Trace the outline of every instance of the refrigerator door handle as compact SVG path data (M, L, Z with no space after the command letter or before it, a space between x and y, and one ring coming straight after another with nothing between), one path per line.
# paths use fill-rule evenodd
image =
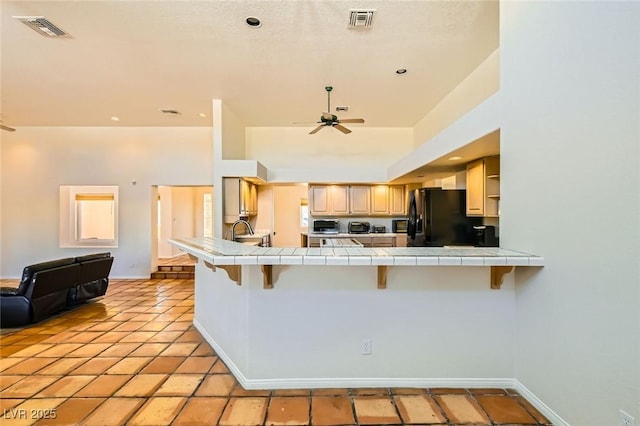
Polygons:
M410 195L409 211L409 215L407 226L407 233L409 238L415 239L418 224L417 209L416 201L415 196L415 191L412 191Z

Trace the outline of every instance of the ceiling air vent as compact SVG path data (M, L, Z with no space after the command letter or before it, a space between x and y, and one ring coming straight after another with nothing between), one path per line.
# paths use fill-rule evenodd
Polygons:
M350 10L349 24L349 28L367 28L371 26L373 17L374 9L370 9L366 10Z
M336 112L346 112L350 109L349 108L348 106L336 106Z
M160 112L164 114L173 116L177 116L181 115L181 112L177 110L171 109L160 109Z
M17 19L40 34L46 37L69 37L69 35L45 18L41 16L14 16L13 18Z

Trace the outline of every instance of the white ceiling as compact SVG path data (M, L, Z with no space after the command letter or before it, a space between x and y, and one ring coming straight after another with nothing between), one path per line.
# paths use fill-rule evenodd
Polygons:
M248 126L289 126L295 121L315 121L327 107L325 85L333 85L332 106L347 105L350 112L336 114L341 118L363 117L367 123L348 126L353 129L359 126L411 127L498 47L498 1L387 0L383 1L281 0L183 1L0 1L1 34L1 115L6 125L20 126L211 126L211 99L221 99ZM72 36L68 38L45 38L12 17L26 15L44 16ZM347 29L349 9L376 9L371 29ZM259 17L264 25L255 30L244 23L247 16ZM177 109L183 114L178 117L162 115L158 109ZM397 68L407 68L407 74L396 75ZM110 121L111 116L120 116L121 122Z

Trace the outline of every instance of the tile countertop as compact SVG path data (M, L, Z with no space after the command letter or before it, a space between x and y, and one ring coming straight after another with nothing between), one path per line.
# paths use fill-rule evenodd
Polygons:
M323 265L346 266L350 265L425 266L443 265L450 266L544 266L544 258L534 255L501 248L470 248L414 247L364 248L297 248L255 247L218 238L190 238L168 240L171 244L188 253L216 265Z

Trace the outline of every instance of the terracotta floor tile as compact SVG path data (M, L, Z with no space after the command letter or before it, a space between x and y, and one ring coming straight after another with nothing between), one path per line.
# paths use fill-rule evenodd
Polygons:
M437 424L446 423L446 420L436 403L428 395L401 395L395 397L395 402L401 417L405 424Z
M531 416L534 417L537 422L542 425L551 425L551 422L541 413L530 403L523 397L518 395L514 397L514 401L515 400L523 407L524 407Z
M204 378L204 374L174 374L169 376L167 380L162 385L155 393L156 396L191 396L203 380Z
M238 382L231 393L231 396L242 396L263 397L267 397L271 395L271 390L250 390L244 389Z
M312 390L308 389L277 389L272 391L272 396L309 396Z
M0 398L29 398L59 379L59 376L29 376L13 384L0 392Z
M0 372L1 372L23 361L24 359L16 357L10 357L12 358L3 357L5 358L0 358Z
M159 332L154 336L148 340L148 342L165 343L172 343L181 336L183 332L179 331L164 331L164 330Z
M272 397L270 400L266 424L279 426L280 425L309 425L309 419L310 397Z
M218 355L215 352L207 342L202 342L198 347L191 355L192 356L214 356Z
M104 322L99 322L87 329L88 332L98 332L103 331L101 332L110 331L123 323L116 321L102 321Z
M121 340L119 343L115 343L110 346L102 352L100 353L99 357L125 357L140 346L140 343L124 343L123 344Z
M66 339L66 342L71 343L91 343L106 333L101 331L99 332L95 332L83 331L85 332L77 333L76 335ZM94 343L100 343L99 341Z
M317 389L313 389L312 391L312 395L315 396L349 396L349 389L347 388L321 388Z
M158 316L158 314L150 313L141 313L131 318L132 321L149 322L155 320Z
M454 394L463 395L467 395L470 393L466 390L468 389L460 388L430 388L429 391L432 395L443 395Z
M156 332L164 330L167 326L171 324L170 322L165 322L155 321L146 324L139 328L139 331L147 331Z
M389 389L387 388L356 388L351 390L351 394L355 396L362 396L381 395L388 396L389 394Z
M173 343L168 346L166 350L161 353L160 356L188 356L195 350L198 345L197 343Z
M61 358L39 371L38 374L45 375L63 375L68 374L76 368L81 365L87 362L91 358Z
M427 393L427 389L425 388L390 388L390 392L394 395L422 395Z
M13 409L15 410L12 412L18 414L18 417L14 416L11 422L6 422L13 426L16 426L29 424L33 424L40 419L49 418L55 416L57 417L57 408L66 398L35 398L33 399L28 399ZM4 418L6 420L6 414Z
M220 426L239 426L262 425L264 421L267 407L267 398L252 397L234 398L230 399L225 409L219 422Z
M0 377L0 390L6 389L7 388L17 382L25 378L25 376L23 375L3 375L1 376Z
M480 395L476 395L476 400L494 422L502 424L537 424L537 421L515 400L508 396Z
M128 357L122 359L107 370L106 369L106 374L135 374L139 372L142 368L150 362L154 358L148 357Z
M21 398L12 399L10 398L0 398L0 412L5 413L11 409L12 408L16 407L21 404L25 400ZM2 418L7 418L3 414Z
M216 425L227 402L227 398L211 397L191 397L188 401L174 421L172 426L203 426Z
M17 374L32 374L42 369L52 363L58 359L52 358L29 358L22 361L3 371L3 374L10 374L8 375Z
M114 395L118 397L150 397L162 384L166 380L168 376L164 374L138 374L118 390Z
M68 373L72 375L99 375L104 373L108 369L121 360L121 358L114 357L110 358L105 357L105 358L100 357L96 358L89 359L84 362L76 368Z
M471 423L487 425L491 424L491 422L477 403L468 395L439 395L434 397L439 406L442 408L451 423Z
M142 373L149 374L169 374L174 373L178 366L184 362L185 358L183 357L157 357L147 364L141 371Z
M122 339L131 334L130 332L115 332L111 331L113 332L108 332L103 334L92 341L94 343L114 343L118 342Z
M158 355L163 351L164 351L169 344L167 343L142 343L139 347L129 354L131 356L150 356L154 357Z
M187 331L179 337L176 341L176 342L185 343L201 343L203 340L203 338L198 331Z
M143 398L110 398L103 403L83 421L82 426L89 426L122 425L124 425L129 418L142 406L145 401Z
M68 354L82 347L84 345L81 343L61 343L54 345L50 345L49 349L41 352L36 355L38 357L63 357Z
M111 346L111 344L107 343L90 343L84 345L66 355L72 357L91 357L95 356L99 354Z
M96 376L86 376L67 376L61 378L35 395L36 398L59 397L71 397L90 382L96 378Z
M235 378L229 374L216 374L214 375L206 375L202 383L195 393L196 396L229 396L236 383Z
M218 360L213 366L210 371L211 374L229 374L230 372L227 367L221 359L218 359Z
M177 415L187 401L187 398L173 397L154 397L149 399L146 403L128 423L128 425L135 426L140 426L144 425L153 426L169 425Z
M131 375L101 375L91 382L78 392L76 393L75 397L109 397L113 394L134 376Z
M24 358L28 358L36 355L44 351L51 349L55 349L57 346L52 344L48 344L40 343L41 344L36 344L28 347L14 354L15 356Z
M165 331L185 331L189 329L192 325L192 323L190 322L174 322L167 327L166 326Z
M351 425L355 424L350 397L336 397L312 396L311 419L313 425L327 426L342 425Z
M397 413L394 405L392 401L389 397L377 396L360 396L353 399L358 424L363 425L394 424L400 424L402 423Z
M144 322L140 322L126 321L128 322L121 323L111 331L120 332L130 332L138 330L141 327L145 324Z
M66 400L56 408L56 415L55 419L44 419L37 422L35 426L76 426L90 413L99 405L105 401L105 398L72 398Z
M217 357L211 356L205 356L201 357L190 357L186 358L184 362L176 369L175 373L206 373L212 368L214 364L217 360Z
M139 330L134 333L132 333L125 337L120 340L121 343L128 342L142 343L146 342L154 336L155 336L156 332L152 331L141 331Z

